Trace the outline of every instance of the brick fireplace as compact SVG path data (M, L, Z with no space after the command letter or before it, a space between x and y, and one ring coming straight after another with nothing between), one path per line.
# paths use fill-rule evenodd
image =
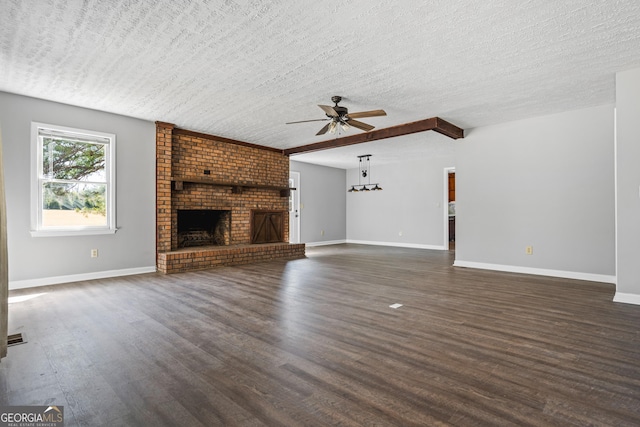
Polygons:
M157 267L160 272L168 273L204 269L216 266L241 264L280 258L299 258L305 255L305 244L288 244L289 158L279 150L177 128L173 124L156 122L157 181L156 185Z

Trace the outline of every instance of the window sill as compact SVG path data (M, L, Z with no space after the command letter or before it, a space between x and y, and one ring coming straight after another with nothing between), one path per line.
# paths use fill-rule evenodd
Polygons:
M118 229L116 228L114 229L75 229L55 230L31 230L30 233L32 237L52 237L75 236L100 235L115 234Z

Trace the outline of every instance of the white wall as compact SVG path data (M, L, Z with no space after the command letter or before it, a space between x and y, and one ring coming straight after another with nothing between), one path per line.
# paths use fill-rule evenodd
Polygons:
M347 193L347 240L351 242L435 249L445 249L449 243L445 241L444 227L445 211L443 204L445 184L444 168L455 166L454 155L443 155L423 160L415 160L399 163L377 165L375 156L371 158L371 182L379 183L384 191ZM347 186L358 183L358 169L349 169L347 173ZM451 144L457 143L452 140Z
M345 170L300 162L290 161L290 171L296 171L300 173L300 201L301 205L300 216L300 242L310 244L324 242L343 242L346 238L346 183Z
M8 226L9 276L11 289L149 271L155 271L155 123L112 114L31 98L0 92L0 121L3 137ZM120 230L114 235L59 237L30 237L30 178L31 152L30 129L32 121L111 133L115 133L117 138L117 179L117 226ZM99 250L99 258L90 258L90 251L93 247Z
M637 69L618 73L616 78L616 151L617 205L616 215L617 219L617 284L615 300L629 303L640 304L640 167L640 69Z
M613 282L615 278L614 149L614 106L607 105L468 130L463 141L457 145L456 184L457 208L456 265L467 266ZM525 255L525 248L533 245L533 255Z

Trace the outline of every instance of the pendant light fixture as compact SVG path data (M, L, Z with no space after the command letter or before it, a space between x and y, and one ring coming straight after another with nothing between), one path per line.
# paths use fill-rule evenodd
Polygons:
M359 183L356 185L352 185L350 189L346 190L349 192L373 191L377 191L382 190L378 183L371 184L370 179L371 172L370 159L373 155L368 154L364 155L357 156L359 159ZM365 182L363 185L363 181Z

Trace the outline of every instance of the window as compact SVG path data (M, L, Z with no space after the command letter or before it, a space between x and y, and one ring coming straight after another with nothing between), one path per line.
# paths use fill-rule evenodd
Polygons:
M111 134L37 123L32 123L32 148L34 148L32 174L32 236L96 234L115 233L115 135Z

